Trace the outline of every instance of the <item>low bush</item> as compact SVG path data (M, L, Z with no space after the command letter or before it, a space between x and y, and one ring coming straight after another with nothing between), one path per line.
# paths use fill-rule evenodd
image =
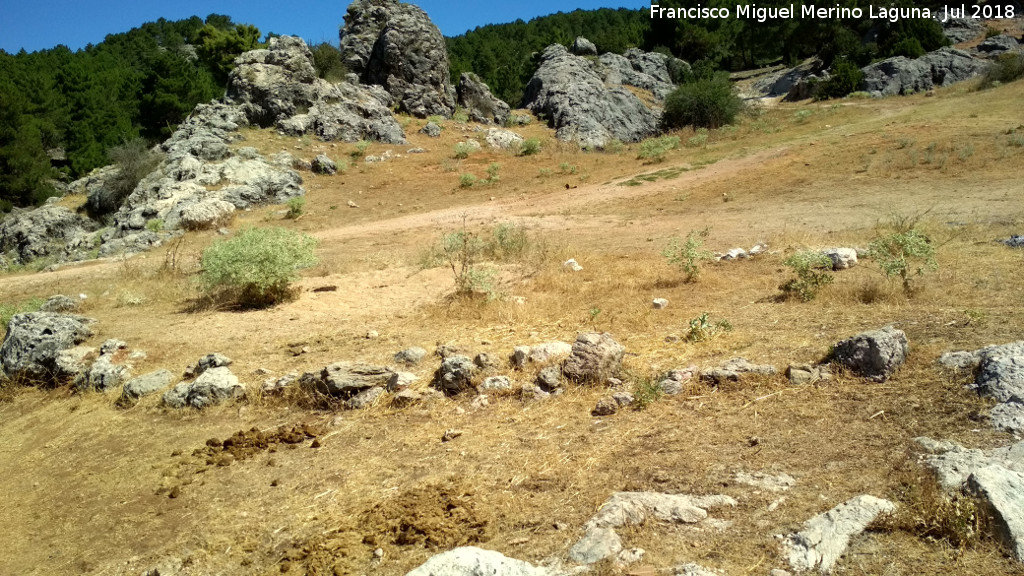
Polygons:
M815 98L819 100L842 98L852 94L859 90L863 81L864 74L856 64L844 59L834 61L832 66L830 78L819 85Z
M464 173L460 175L459 186L462 188L469 188L475 185L478 178L474 174L468 173Z
M678 147L680 142L680 138L676 136L663 136L663 137L647 139L640 144L640 149L638 154L638 158L652 163L664 161L666 153Z
M541 143L539 139L535 138L531 138L524 141L520 146L518 152L519 156L527 156L534 155L540 152L541 148Z
M1003 84L1018 80L1024 76L1024 54L1008 52L999 56L994 64L991 65L980 83L979 88L984 89L993 88Z
M141 138L135 138L112 148L107 153L117 170L108 180L102 190L89 198L87 208L93 217L103 216L117 211L126 199L134 190L142 179L156 168L161 159L160 155L150 150L145 140Z
M802 301L809 301L815 298L820 288L831 283L834 279L830 271L833 265L832 260L827 256L817 251L801 251L785 259L782 264L792 269L796 277L779 286L786 298L796 298Z
M288 200L286 218L291 219L296 219L303 215L305 203L306 202L304 197L296 197Z
M697 317L689 321L689 325L684 337L688 341L692 343L697 343L710 340L723 332L731 332L733 328L730 322L724 319L717 322L712 322L710 318L710 313L704 312Z
M710 78L700 79L680 86L666 97L661 124L664 129L682 128L687 126L711 128L717 128L732 123L743 108L743 102L736 93L732 84L726 74L716 74Z
M310 236L282 228L247 228L232 238L214 243L203 251L201 280L208 296L228 301L247 308L269 306L286 300L293 295L291 284L299 278L298 271L315 265L317 261L314 252L316 240Z
M876 263L887 278L900 277L903 286L904 292L908 294L912 292L911 278L915 276L921 276L938 268L934 248L927 237L915 228L907 231L896 232L876 238L868 247L870 258Z
M702 262L709 261L713 258L712 253L702 249L704 240L710 233L709 228L699 232L692 231L688 234L685 240L681 242L679 238L675 237L670 238L669 244L662 253L669 263L678 266L685 273L687 282L695 282L700 275Z
M468 142L459 142L454 147L454 158L459 159L466 159L479 148Z

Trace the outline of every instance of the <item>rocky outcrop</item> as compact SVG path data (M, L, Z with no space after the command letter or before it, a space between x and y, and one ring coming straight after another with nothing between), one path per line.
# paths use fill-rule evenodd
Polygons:
M54 386L67 383L76 376L81 366L75 362L70 363L62 362L61 353L70 349L92 335L91 325L95 320L76 315L47 312L32 312L13 316L8 325L7 333L0 348L0 366L8 378L44 386Z
M524 106L547 119L560 140L577 141L585 147L602 148L614 138L625 142L635 142L656 134L662 110L657 104L672 88L668 57L660 54L646 54L637 50L628 51L625 55L605 54L595 61L571 53L563 46L555 44L542 51L539 68L525 89ZM655 104L649 106L625 86L649 91Z
M876 97L910 94L930 90L936 87L943 87L972 78L985 72L989 64L971 57L969 53L949 47L945 47L912 60L902 56L890 58L862 68L864 75L861 89Z
M1005 34L1001 34L987 39L977 46L977 52L992 56L996 56L1008 52L1015 51L1019 51L1021 47L1019 42L1012 36Z
M979 20L971 18L950 18L943 22L939 19L945 35L952 43L957 44L970 41L980 36L985 33L985 25Z
M237 58L229 80L226 103L238 105L250 123L266 127L273 126L290 135L314 134L324 140L353 142L366 139L395 144L405 143L404 133L390 112L392 97L379 87L345 83L333 84L317 77L310 50L301 38L282 36L271 40L268 48L247 52Z
M867 495L862 495L854 498L834 508L807 521L800 532L787 537L784 542L785 553L792 568L799 572L817 569L824 574L831 573L836 563L846 550L849 545L851 538L862 533L873 520L881 514L892 511L896 508L892 502Z
M460 75L460 80L456 88L458 105L466 111L472 121L480 123L504 125L508 120L510 113L510 106L493 95L488 87L481 79L471 72L467 72Z
M397 102L399 110L421 118L432 115L451 116L455 108L455 94L450 82L450 70L446 44L440 31L421 8L393 0L355 0L348 8L340 35L340 46L343 60L348 69L359 76L361 83L382 86Z
M598 56L598 50L595 44L586 38L581 36L576 38L571 48L573 54L581 56Z
M12 214L0 222L0 250L12 264L25 264L40 258L63 256L70 246L88 245L92 247L90 232L98 228L97 224L64 207L56 205L46 205L37 209Z
M889 326L877 330L866 332L835 344L833 356L834 360L858 375L880 382L887 380L897 368L904 363L908 352L908 343L904 332Z
M616 492L606 501L584 527L584 535L569 551L570 560L582 564L591 564L618 554L622 549L622 543L615 529L624 526L639 526L652 519L675 524L696 524L708 519L708 508L728 506L733 507L738 504L733 498L721 495L698 496L649 492Z

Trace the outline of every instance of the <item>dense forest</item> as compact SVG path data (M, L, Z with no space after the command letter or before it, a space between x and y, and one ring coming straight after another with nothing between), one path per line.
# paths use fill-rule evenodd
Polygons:
M37 52L12 55L0 50L0 208L37 204L56 192L50 181L57 177L77 178L108 162L108 150L139 137L152 141L163 139L197 104L222 95L233 57L258 45L260 33L254 26L234 24L228 16L210 15L205 21L197 17L173 22L162 19L122 34L108 35L103 42L74 52L63 46Z
M152 142L164 139L197 104L222 95L234 56L260 45L260 31L251 25L235 24L228 16L212 15L204 19L153 22L74 52L63 46L32 53L0 54L0 209L38 204L54 193L53 179L75 179L108 162L111 149L140 137ZM891 55L917 56L947 43L938 22L928 19L906 19L895 22L860 19L788 19L763 22L735 18L698 20L652 19L648 10L601 9L557 14L512 23L483 26L448 40L453 82L465 71L476 72L500 98L518 107L526 85L537 66L537 54L550 43L571 44L578 35L594 41L599 51L620 53L631 46L673 54L698 65L699 70L738 70L779 62L792 63L817 54L829 65L838 60L848 71ZM336 45L322 44L311 47L320 76L339 81L345 74ZM662 7L721 6L736 10L733 0L661 0ZM761 0L758 7L789 6L790 0ZM935 6L912 0L894 0L895 6ZM861 5L860 0L838 0L837 7Z

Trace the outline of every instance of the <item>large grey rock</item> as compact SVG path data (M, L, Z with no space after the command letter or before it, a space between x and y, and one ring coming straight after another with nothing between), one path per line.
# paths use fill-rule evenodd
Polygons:
M358 75L363 83L380 85L397 100L399 110L421 118L432 115L451 116L455 108L455 94L450 82L449 62L445 38L421 8L395 0L355 0L348 8L340 34L340 44L342 59L350 71Z
M135 378L126 383L122 390L121 402L131 402L158 391L169 385L173 379L173 375L169 370L161 369Z
M984 34L986 29L985 25L979 20L972 18L950 18L943 22L938 18L943 28L944 35L953 43L957 44L970 41Z
M596 45L589 40L579 35L575 40L572 46L571 50L573 54L581 56L597 56L598 52Z
M516 149L524 143L524 138L514 132L507 130L495 128L490 128L485 135L485 139L491 148L502 150L511 150Z
M337 167L334 161L324 154L318 154L311 163L311 169L315 172L320 174L331 175L335 174L337 171Z
M219 228L230 221L235 210L235 206L229 202L214 198L208 198L182 208L180 215L181 226L187 230L202 230Z
M823 574L831 572L839 559L845 552L852 538L862 533L871 522L882 513L894 511L895 506L892 502L867 495L861 495L807 521L800 532L787 537L783 544L784 552L791 567L798 572L817 569Z
M128 366L115 361L114 353L103 353L96 360L79 378L74 387L80 390L93 390L104 392L122 385L131 375Z
M211 353L200 358L194 366L188 368L185 373L185 378L194 378L206 371L213 368L230 366L233 362L230 358L220 353Z
M217 404L227 399L244 395L244 388L239 382L238 378L226 367L215 367L207 370L192 382L182 382L164 394L163 399L165 405L174 408L182 408L190 406L200 409Z
M467 356L455 355L445 358L434 376L433 385L447 395L454 395L470 389L472 385L471 380L477 369L473 362Z
M356 141L365 139L397 144L405 143L404 133L390 112L391 96L382 90L350 83L333 84L318 78L312 62L312 54L303 40L297 37L283 36L271 40L267 48L244 53L236 59L229 81L226 102L240 106L250 123L266 127L273 126L291 135L314 134L325 140Z
M953 442L937 441L929 438L919 437L914 441L927 452L921 456L922 463L934 472L939 483L945 490L950 491L960 489L971 474L975 471L985 467L995 465L1024 474L1024 442L989 450L969 449Z
M459 82L456 89L458 105L467 113L472 121L482 123L504 125L508 120L510 113L510 106L493 95L487 85L477 76L469 71L461 74Z
M968 488L983 499L993 514L997 534L1010 549L1014 557L1019 561L1024 562L1024 474L994 465L975 470L968 479Z
M40 307L40 311L62 313L68 313L77 312L80 307L79 301L70 297L63 295L53 295Z
M569 551L569 560L581 564L593 564L607 558L613 557L623 550L623 546L620 538L614 529L605 527L588 527L583 537L572 546Z
M989 416L989 422L995 429L1012 434L1019 434L1024 433L1024 404L1017 402L1006 402L995 405L990 411Z
M942 48L913 60L902 56L887 59L862 68L864 78L861 88L876 97L909 94L946 86L972 78L985 72L989 65L972 57L969 53L948 47Z
M534 566L526 562L506 557L499 552L472 547L460 547L431 557L426 563L409 572L406 576L555 576L555 574L544 568Z
M615 138L624 142L636 142L657 133L661 109L649 107L624 86L630 82L638 82L632 73L632 65L623 57L616 59L605 58L596 63L572 54L563 46L555 44L542 51L538 69L526 87L523 105L538 115L543 115L556 131L556 137L562 140L579 142L584 147L602 148Z
M394 361L411 365L418 364L426 355L426 350L420 347L411 347L398 352L394 356Z
M708 518L707 508L737 505L736 500L728 496L718 495L699 496L645 492L617 492L612 495L586 524L583 538L574 545L570 552L570 559L579 563L591 564L616 554L622 549L621 541L613 529L620 527L640 525L652 518L666 522L691 524L698 523Z
M442 131L442 127L438 124L431 121L426 124L419 132L428 136L432 138L437 138L441 136Z
M1019 42L1012 36L1005 34L1001 34L987 39L977 46L977 50L988 55L997 55L1011 51L1017 51L1021 48Z
M321 372L315 386L319 392L336 397L348 398L366 390L377 387L386 388L394 373L390 368L360 363L339 362L326 366Z
M1000 402L1007 402L1024 403L1024 341L1019 341L998 346L987 347L978 351L980 360L974 384L979 394L994 398Z
M908 352L908 344L905 333L889 326L877 330L866 332L835 344L833 357L835 361L861 376L880 382L887 380L897 368L904 363Z
M505 376L493 376L484 379L482 383L478 387L478 391L482 392L493 391L503 391L510 390L512 386L510 379Z
M617 374L620 370L625 351L624 347L608 334L587 333L579 335L572 347L572 352L563 364L562 369L566 377L577 382L599 382L610 376Z
M359 392L350 398L345 403L345 407L352 410L364 409L372 406L385 392L385 387L376 386Z
M14 315L9 322L7 333L0 348L0 366L8 378L25 380L29 383L41 385L60 385L77 375L69 372L58 360L60 353L70 349L92 335L91 325L95 320L81 316L49 312L34 312Z
M572 345L568 343L555 341L531 346L516 346L513 351L510 361L514 368L521 369L525 367L528 363L535 363L542 364L550 362L563 360L571 354L573 349Z
M0 222L0 253L6 253L10 258L11 264L25 264L44 257L62 257L67 246L82 243L93 244L85 240L90 232L96 230L98 226L93 222L62 206L54 205L45 205L36 209L12 213Z

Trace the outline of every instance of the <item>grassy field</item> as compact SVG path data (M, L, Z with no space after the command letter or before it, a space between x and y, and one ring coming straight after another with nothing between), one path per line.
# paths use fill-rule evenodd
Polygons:
M913 438L923 435L986 448L1012 441L984 423L991 404L963 388L970 376L945 373L934 362L941 352L1019 340L1024 326L1023 253L996 242L1023 229L1024 119L1017 84L977 93L965 85L907 98L771 105L706 135L680 131L680 146L656 164L638 160L639 144L593 154L560 142L538 121L517 131L542 143L531 157L484 149L457 160L456 143L478 135L476 126L447 120L438 140L416 132L426 121L404 118L409 146L372 145L361 153L394 157L367 165L354 145L282 137L271 131L249 130L242 145L309 158L324 152L348 167L332 177L303 172L308 199L298 219L277 205L239 214L231 228L280 225L318 237L318 265L304 274L297 299L270 309L246 311L200 305L199 254L219 236L202 232L138 257L0 277L0 301L15 304L56 294L87 294L82 313L99 320L91 346L116 336L148 354L135 374L165 367L178 374L205 353L224 352L251 393L243 400L199 412L164 410L156 395L127 410L116 407L116 395L7 388L0 403L0 574L137 574L158 566L170 574L403 574L439 551L468 542L539 564L563 558L591 515L616 490L733 495L740 505L716 512L728 528L690 528L654 523L622 532L625 544L648 551L640 566L597 565L596 574L625 574L695 562L729 575L762 574L785 566L775 535L795 532L806 519L861 493L892 498L933 523L938 505L919 494L929 480L915 465ZM600 419L589 413L607 389L580 386L547 401L525 402L516 395L491 395L483 408L467 395L402 410L380 404L359 412L311 409L298 398L261 398L259 386L269 375L311 371L341 359L386 364L402 348L450 343L506 359L515 345L574 340L578 332L607 331L627 348L626 368L635 384L688 364L711 368L736 355L776 366L817 361L840 339L891 323L906 332L912 346L908 364L882 385L840 373L830 382L796 388L783 375L752 377L719 388L692 382L683 394ZM837 571L843 574L1024 574L1024 570L987 536L961 544L908 527L880 526L856 541ZM867 245L877 236L910 224L928 234L939 268L917 279L909 295L869 260L841 273L810 302L779 299L779 286L792 276L782 260L801 249ZM456 280L432 250L444 234L462 230L487 237L501 224L525 231L524 250L494 261L493 298L452 296ZM670 239L708 228L704 248L720 252L765 242L770 250L750 260L706 263L695 283L661 256ZM222 461L202 455L208 440L255 428L264 432L305 425L319 437ZM791 474L798 483L782 496L733 482L737 471ZM686 342L689 321L705 312L734 328L706 342ZM430 357L414 369L425 388L439 360ZM501 368L518 384L531 382L536 372ZM570 257L584 266L577 274L561 269ZM440 440L450 428L463 433L449 443ZM671 301L665 310L651 309L658 296ZM395 537L411 524L418 537Z

